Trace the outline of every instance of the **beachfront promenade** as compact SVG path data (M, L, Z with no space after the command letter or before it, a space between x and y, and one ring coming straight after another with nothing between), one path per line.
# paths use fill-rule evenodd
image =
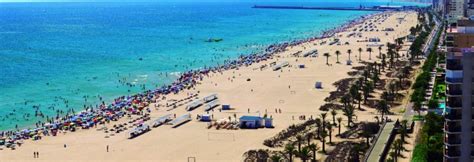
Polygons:
M383 161L385 160L381 160L381 155L384 149L384 148L388 141L391 133L395 126L395 122L387 122L382 129L382 130L379 137L378 137L376 142L370 153L370 155L367 159L367 162L376 162Z
M387 144L387 142L391 133L392 129L394 129L395 122L390 122L385 125L385 126L376 141L367 159L367 162L374 162L385 161L386 157L382 157L385 159L380 159L382 158L381 156ZM434 19L436 24L436 26L430 34L430 36L422 51L426 57L428 56L430 52L433 47L436 35L440 29L441 27L439 20L438 21L435 17ZM405 104L404 103L405 111L406 112L404 112L401 120L407 120L409 124L410 122L411 124L413 118L414 112L413 108L413 103L409 102Z

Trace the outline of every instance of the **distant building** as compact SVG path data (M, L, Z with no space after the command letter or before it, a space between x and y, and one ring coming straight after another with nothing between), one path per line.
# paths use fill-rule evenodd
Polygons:
M239 122L240 128L244 128L253 129L259 128L263 126L262 121L263 123L263 118L262 118L258 116L243 116L239 118Z
M466 6L467 6L466 17L472 18L474 15L474 0L468 0L468 2Z
M465 0L446 0L445 5L445 13L449 24L455 24L457 21L458 20L464 17L465 17L465 9L467 5L466 4Z
M474 81L474 21L470 20L459 20L456 26L452 26L447 29L446 44L447 51L446 58L446 81L447 85L446 96L446 106L445 123L444 127L445 133L444 144L445 142L444 153L444 162L464 162L473 161L474 153L473 147L474 145L473 134L474 118L474 113L473 109L474 105Z

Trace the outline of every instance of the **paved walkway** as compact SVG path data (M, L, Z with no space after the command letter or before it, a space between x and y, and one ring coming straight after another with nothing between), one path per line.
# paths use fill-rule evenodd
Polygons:
M379 162L380 160L380 155L381 155L388 140L390 133L394 127L395 122L388 122L390 123L386 123L381 133L374 146L372 151L369 156L367 160L369 162Z
M391 132L394 127L395 122L389 122L391 123L386 123L382 131L372 149L367 160L367 162L379 162L381 157L380 156L382 153L388 140L389 136ZM423 49L423 51L427 57L431 48L433 47L434 43L434 38L436 35L440 27L439 23L436 19L435 21L436 25L435 29L431 32L428 43L427 43ZM405 104L406 109L402 119L406 119L410 124L412 117L413 119L414 112L412 106L413 108L413 103L409 102ZM412 96L410 92L408 96Z

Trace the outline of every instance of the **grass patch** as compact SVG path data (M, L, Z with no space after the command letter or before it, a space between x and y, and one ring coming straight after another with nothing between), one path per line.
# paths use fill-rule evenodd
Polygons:
M424 116L420 115L414 115L413 117L413 121L423 121L424 120Z

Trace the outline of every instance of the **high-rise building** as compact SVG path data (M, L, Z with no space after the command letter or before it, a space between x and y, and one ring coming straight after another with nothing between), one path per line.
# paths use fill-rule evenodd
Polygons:
M466 16L470 18L474 16L474 0L468 0L467 4L466 13L467 15Z
M447 85L446 96L446 103L445 126L444 124L445 133L444 162L465 162L472 161L474 156L474 150L472 149L474 146L473 140L474 114L473 108L474 104L474 81L474 21L465 19L458 21L456 26L452 26L447 29L446 42L447 49L446 60L446 78L445 78Z
M451 24L458 22L456 21L466 16L465 12L466 13L467 4L466 0L446 0L445 5L445 12L447 19L448 23Z

